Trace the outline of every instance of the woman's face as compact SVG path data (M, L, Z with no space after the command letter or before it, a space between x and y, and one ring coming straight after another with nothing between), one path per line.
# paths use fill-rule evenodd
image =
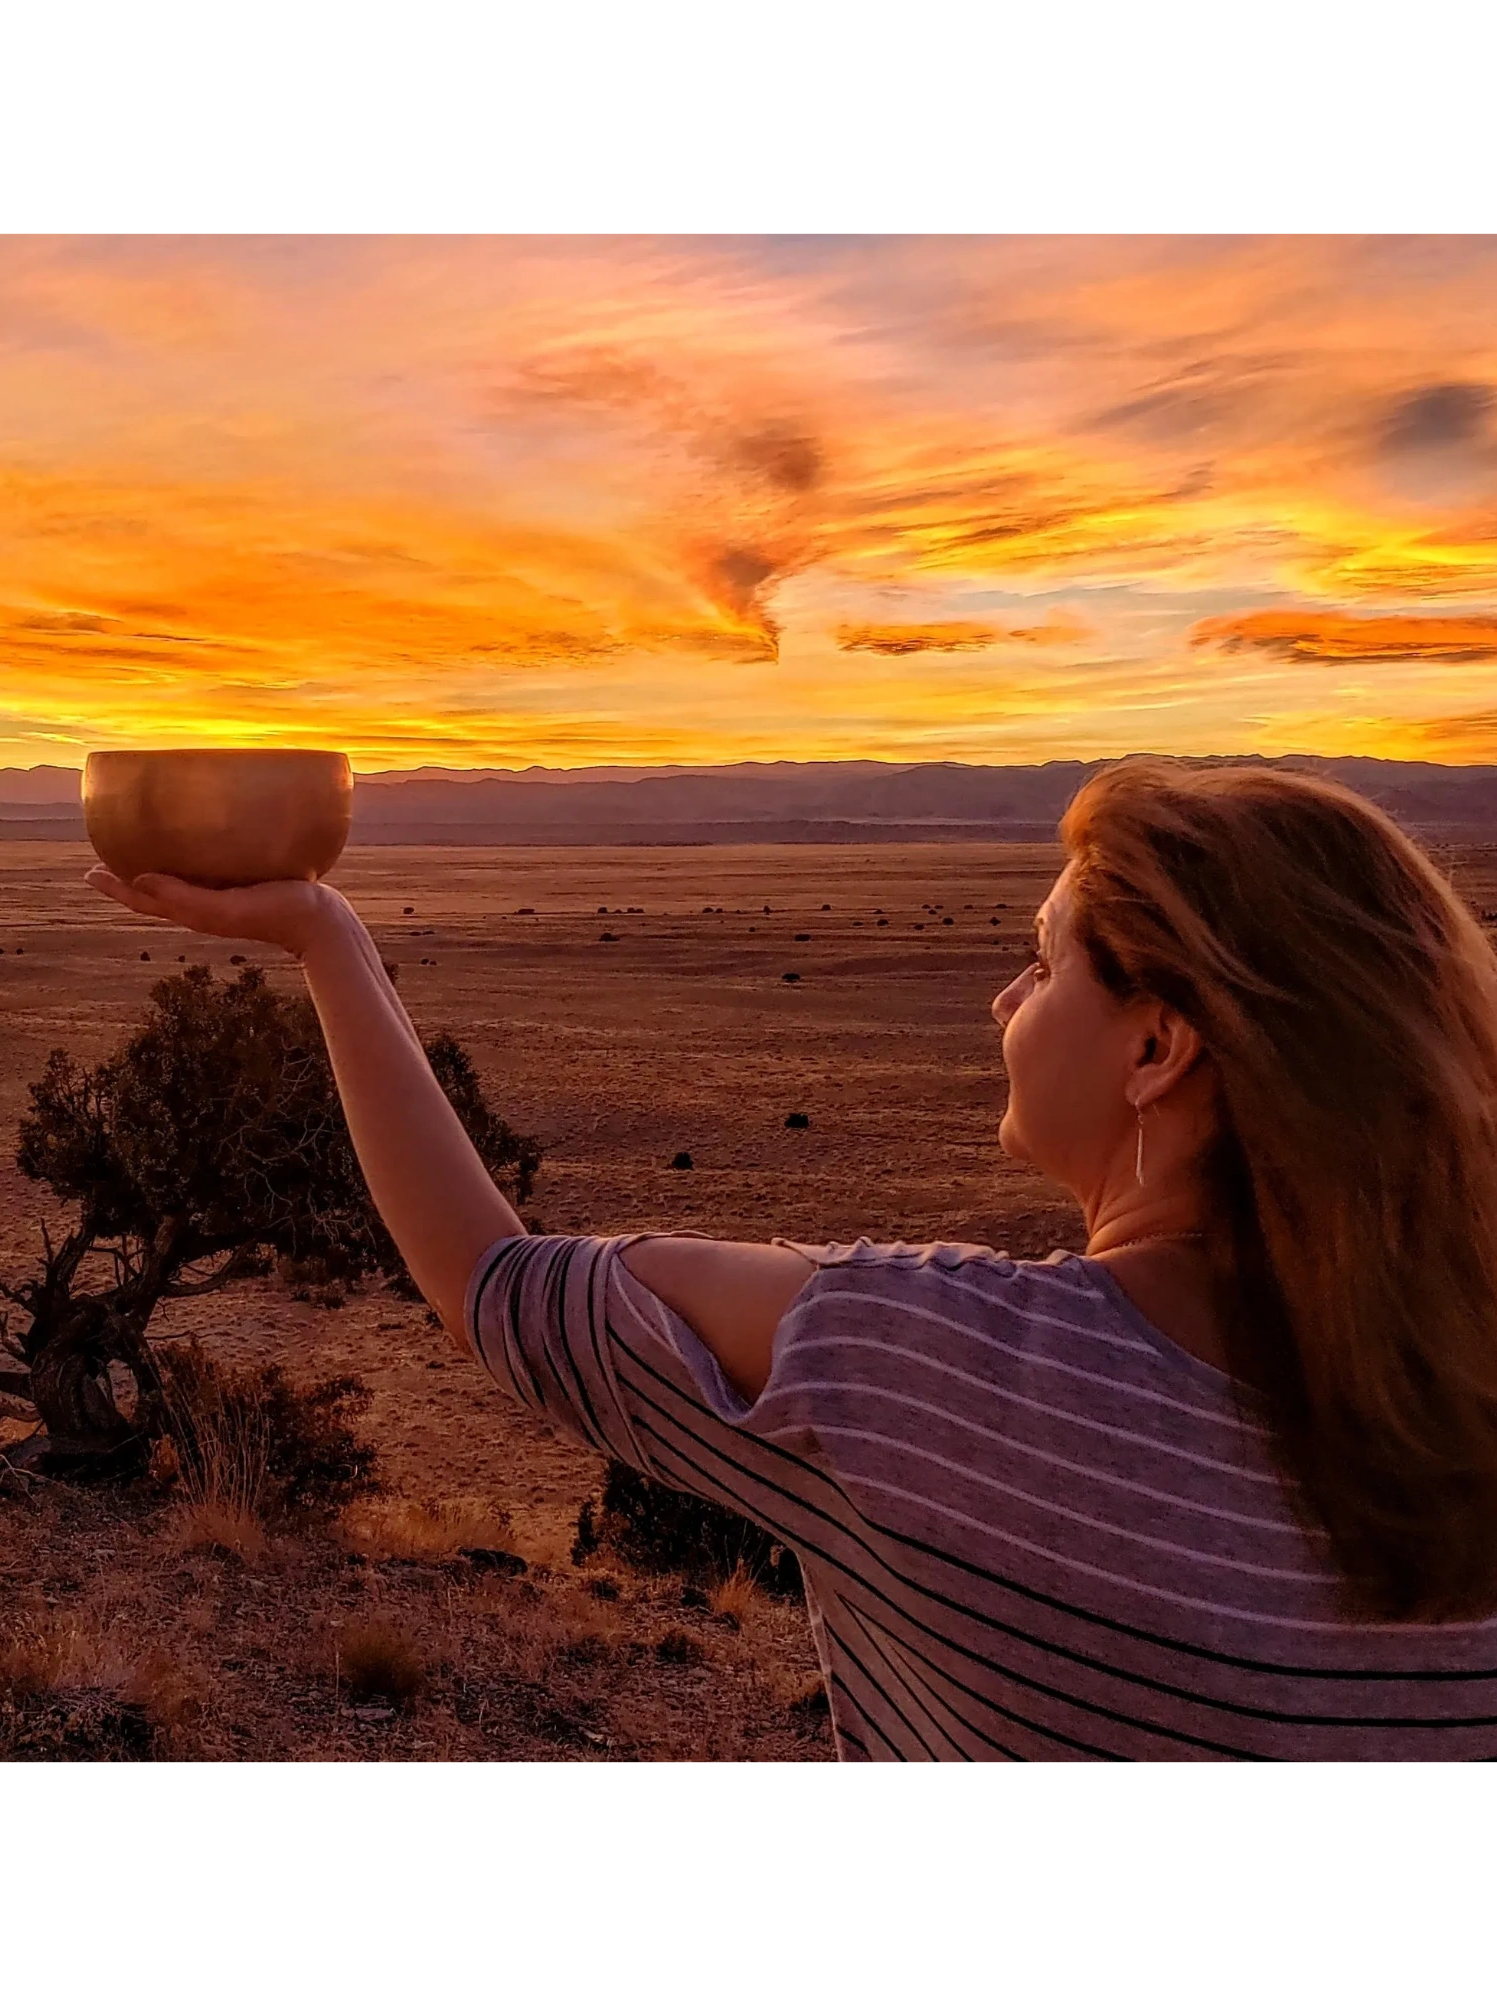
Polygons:
M1003 1029L1002 1055L1010 1080L1009 1100L999 1128L999 1144L1009 1156L1033 1163L1041 1172L1083 1196L1101 1181L1133 1128L1135 1112L1124 1089L1138 1069L1139 1015L1118 1005L1096 978L1085 950L1072 934L1070 888L1073 866L1066 866L1037 914L1037 957L993 1000L992 1015Z

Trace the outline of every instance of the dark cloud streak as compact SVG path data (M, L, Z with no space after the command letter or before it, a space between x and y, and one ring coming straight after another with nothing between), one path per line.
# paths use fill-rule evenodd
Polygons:
M1489 418L1497 399L1490 387L1470 382L1452 381L1430 384L1398 398L1388 410L1381 427L1381 443L1385 450L1397 454L1464 448L1485 442Z

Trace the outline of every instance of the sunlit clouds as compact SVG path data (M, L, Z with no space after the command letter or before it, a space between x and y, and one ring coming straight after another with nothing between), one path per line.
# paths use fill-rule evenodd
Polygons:
M1497 759L1497 243L1481 239L934 239L9 239L0 250L0 760L78 762L91 747L239 740L346 746L358 767L888 756L1019 761L1153 749Z

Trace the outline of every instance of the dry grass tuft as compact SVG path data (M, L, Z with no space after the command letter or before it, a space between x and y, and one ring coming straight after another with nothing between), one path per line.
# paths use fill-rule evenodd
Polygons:
M67 1668L81 1625L41 1625L23 1623L12 1629L0 1644L0 1699L20 1700L46 1693L56 1686Z
M180 1494L167 1537L179 1550L210 1549L249 1564L264 1556L267 1541L261 1518L269 1477L271 1436L262 1407L203 1390L198 1372L184 1369L181 1376L163 1368L163 1391L179 1438L165 1436L151 1455L150 1474L160 1484L174 1484Z
M253 1510L242 1500L205 1497L196 1500L184 1499L177 1507L169 1528L170 1543L179 1551L204 1550L219 1552L248 1566L257 1563L265 1554L269 1543L263 1526Z
M348 1624L335 1639L335 1673L350 1703L362 1704L381 1699L398 1706L410 1705L427 1677L425 1662L415 1645L391 1623L377 1618Z
M165 1649L151 1648L136 1659L131 1667L125 1689L128 1701L141 1707L155 1726L172 1734L200 1717L205 1703L200 1686Z
M0 1645L0 1696L23 1697L56 1691L103 1691L135 1698L154 1682L165 1659L163 1652L152 1651L145 1660L132 1657L115 1629L87 1622L78 1614L69 1614L42 1619L22 1618Z
M707 1654L705 1647L698 1638L678 1625L667 1629L654 1645L654 1654L662 1662L682 1666L697 1666L706 1662Z
M739 1629L757 1609L762 1597L752 1573L740 1562L729 1576L709 1591L708 1597L711 1612Z
M480 1499L468 1498L422 1500L393 1498L363 1500L350 1507L340 1523L339 1538L351 1549L373 1559L445 1560L468 1548L509 1553L517 1552L507 1514Z

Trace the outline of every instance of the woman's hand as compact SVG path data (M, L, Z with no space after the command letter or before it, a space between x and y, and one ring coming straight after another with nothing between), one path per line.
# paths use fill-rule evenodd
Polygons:
M282 880L224 889L203 888L167 874L141 874L132 883L121 880L102 865L95 865L84 875L89 884L137 914L158 918L200 933L278 945L300 959L317 934L342 918L358 920L341 893L315 880Z

